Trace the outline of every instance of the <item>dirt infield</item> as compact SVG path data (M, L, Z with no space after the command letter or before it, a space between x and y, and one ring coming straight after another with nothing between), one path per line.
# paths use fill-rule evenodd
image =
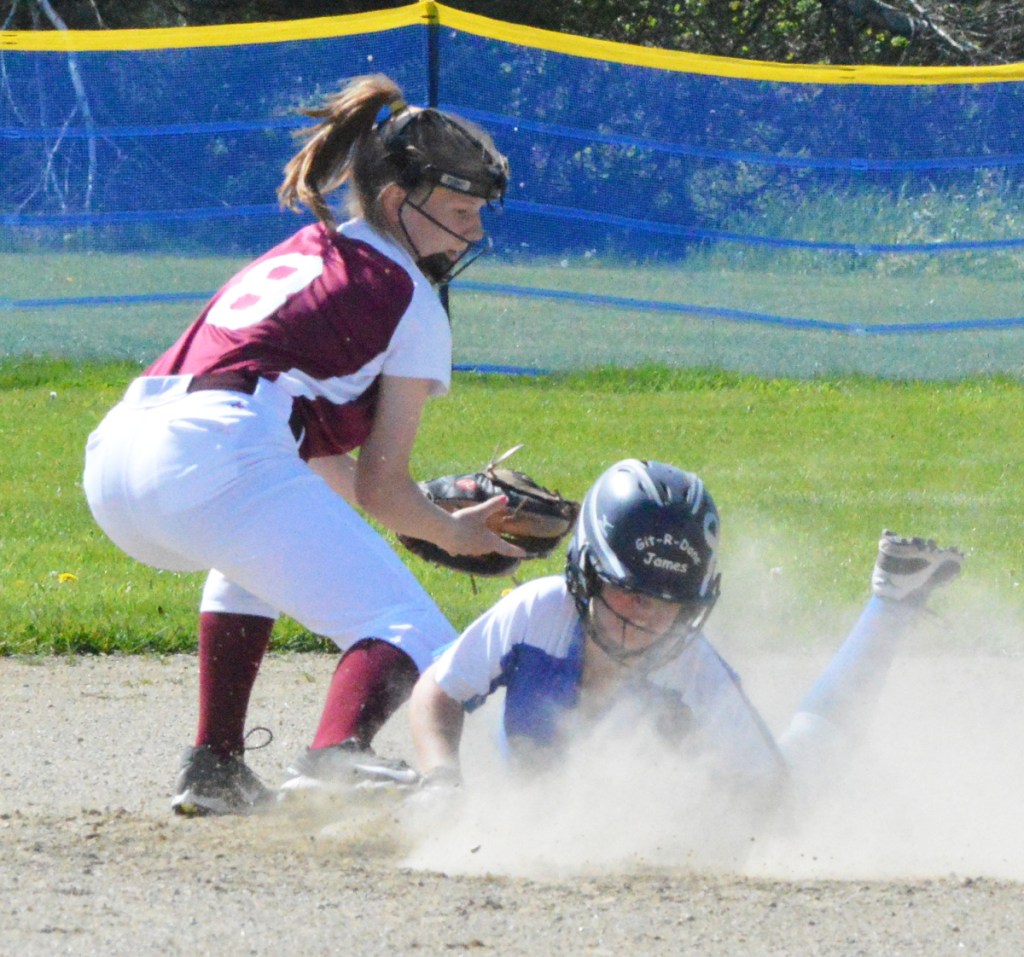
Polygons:
M191 657L0 660L3 759L0 768L0 938L3 953L20 955L263 954L420 955L462 953L590 955L974 955L1018 957L1024 946L1024 827L1021 816L1024 661L1009 657L915 657L900 659L858 766L834 802L820 808L793 842L754 847L734 869L710 870L687 856L678 806L646 781L628 802L604 768L598 787L577 780L556 796L471 793L457 821L441 817L426 831L393 796L364 796L342 809L279 808L256 819L180 820L168 813L175 764L193 729L196 692L195 660ZM269 658L257 686L250 718L275 730L272 744L251 754L251 765L272 783L312 731L334 658L306 655ZM764 658L740 663L752 695L772 720L785 710L820 662L797 658ZM487 713L472 719L467 778L487 781ZM381 735L380 750L410 757L403 713ZM573 786L587 788L583 801L571 800Z

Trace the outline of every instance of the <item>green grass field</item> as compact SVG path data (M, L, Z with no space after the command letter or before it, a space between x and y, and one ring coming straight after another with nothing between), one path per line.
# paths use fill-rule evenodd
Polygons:
M995 378L942 382L898 382L861 378L768 380L726 373L684 372L653 366L527 379L457 374L452 396L429 403L414 465L419 478L476 466L513 443L526 443L513 464L577 498L606 465L626 455L663 459L701 473L723 513L724 597L712 623L733 629L756 617L762 636L784 640L821 607L855 608L864 598L878 533L884 526L958 543L972 554L961 592L976 601L1013 605L1020 597L1023 439L1018 411L1024 406L1024 382ZM163 573L140 566L119 553L94 526L80 491L84 439L137 371L138 364L7 358L0 363L0 426L5 454L0 473L0 654L192 650L194 620L202 576ZM458 627L465 624L511 584L507 579L479 581L475 594L468 580L409 559L410 565ZM277 649L323 647L293 622L282 622L274 635ZM526 577L560 571L560 559L553 557L523 570Z

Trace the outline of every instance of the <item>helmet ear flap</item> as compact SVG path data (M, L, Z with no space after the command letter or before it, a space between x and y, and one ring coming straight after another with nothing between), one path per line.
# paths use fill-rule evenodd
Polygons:
M568 589L574 599L579 613L584 614L591 598L595 592L596 575L593 570L593 564L587 544L578 547L574 541L570 547L566 562L565 573Z
M395 172L395 183L410 193L424 182L426 171L423 159L413 145L413 132L416 124L422 122L426 110L412 110L408 108L388 118L378 127L382 136L387 161Z
M709 599L709 613L719 599L721 591L721 572L717 572L714 576L708 589Z
M586 595L588 600L597 596L601 593L602 587L602 580L598 574L597 565L590 550L588 548L583 565L583 572L585 581Z
M413 193L424 183L425 173L422 163L408 151L393 153L389 158L395 169L396 174L395 183L408 193Z

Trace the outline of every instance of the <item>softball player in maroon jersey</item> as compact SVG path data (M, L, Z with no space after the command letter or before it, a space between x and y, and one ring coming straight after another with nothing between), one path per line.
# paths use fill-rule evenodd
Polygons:
M374 755L370 745L377 730L405 699L435 650L456 637L452 627L390 547L352 507L356 504L389 528L436 542L449 552L523 554L486 528L487 517L504 506L501 497L451 516L425 499L408 470L424 402L449 390L451 367L450 325L435 287L468 262L483 241L482 208L504 198L508 164L483 129L439 110L408 107L391 79L378 75L356 78L309 115L316 120L287 166L279 195L285 207L307 206L318 219L243 269L220 290L178 342L137 379L88 440L84 480L88 502L99 525L128 555L159 568L186 571L210 569L199 612L199 729L179 771L173 808L184 814L247 813L275 797L243 762L243 732L250 695L276 618L283 613L336 643L342 652L311 747L294 762L284 788L333 787L356 776L412 781L408 766ZM324 196L346 183L350 220L338 226Z

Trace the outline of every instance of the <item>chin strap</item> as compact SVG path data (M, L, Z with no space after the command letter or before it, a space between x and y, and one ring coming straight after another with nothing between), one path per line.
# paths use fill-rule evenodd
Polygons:
M400 207L398 217L406 242L412 251L418 267L431 282L436 285L450 281L460 274L481 256L493 248L493 241L487 236L475 242L449 228L428 212L423 205L432 196L433 189L421 203L416 203L409 199L407 194ZM407 205L445 233L465 245L463 252L453 262L445 253L439 253L428 256L421 256L407 228L402 214Z

